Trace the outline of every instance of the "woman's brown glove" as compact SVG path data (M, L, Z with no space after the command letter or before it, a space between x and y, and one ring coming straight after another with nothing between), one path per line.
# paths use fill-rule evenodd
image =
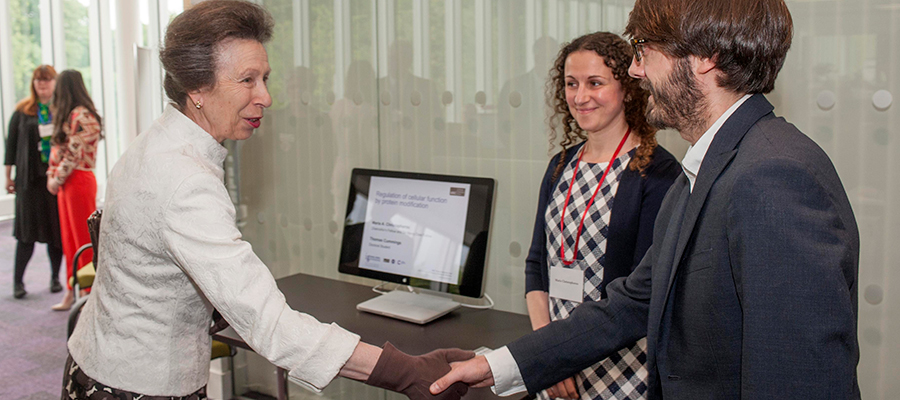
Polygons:
M368 379L365 383L374 386L402 393L412 400L429 399L442 399L453 400L461 398L468 391L468 386L460 382L455 383L445 391L438 395L430 395L429 388L431 384L451 370L449 363L468 360L475 356L475 352L456 349L440 349L418 356L411 356L397 349L387 341L383 347L383 351Z

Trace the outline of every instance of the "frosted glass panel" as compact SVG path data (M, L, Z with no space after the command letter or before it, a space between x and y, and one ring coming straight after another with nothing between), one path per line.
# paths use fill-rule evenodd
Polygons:
M274 101L254 139L236 144L234 154L239 162L239 216L245 236L276 277L302 272L336 278L340 237L351 167L378 167L378 141L375 74L374 9L372 1L295 0L264 2L276 20L275 36L267 48L272 69L269 87Z

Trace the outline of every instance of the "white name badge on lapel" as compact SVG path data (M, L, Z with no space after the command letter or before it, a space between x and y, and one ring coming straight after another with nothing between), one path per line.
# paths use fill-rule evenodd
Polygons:
M572 268L552 267L550 270L550 287L549 296L579 303L583 301L584 273L580 268Z
M45 125L38 125L40 138L43 138L52 136L53 132L53 126L55 126L51 124L47 124Z

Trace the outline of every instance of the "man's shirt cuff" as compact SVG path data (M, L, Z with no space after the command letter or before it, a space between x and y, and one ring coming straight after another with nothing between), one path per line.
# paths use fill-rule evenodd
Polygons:
M497 396L508 396L526 391L523 379L515 360L506 346L485 354L485 358L489 365L494 379L494 385L491 389Z

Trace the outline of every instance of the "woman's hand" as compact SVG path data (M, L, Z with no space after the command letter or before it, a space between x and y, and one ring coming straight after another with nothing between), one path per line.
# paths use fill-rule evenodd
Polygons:
M57 179L50 177L47 181L47 189L51 194L56 195L58 194L60 184L55 180Z
M574 378L570 377L558 383L552 387L546 389L547 395L551 398L578 399L579 397L576 387Z
M388 342L384 346L375 366L364 383L405 394L411 400L437 399L444 400L458 400L468 392L468 386L463 383L457 383L450 385L450 389L437 396L433 396L429 391L429 387L434 380L452 371L450 363L454 363L475 358L475 352L456 349L440 349L418 356L411 356L397 349Z
M7 193L11 194L15 194L15 182L12 178L7 178L6 181L6 187Z
M526 303L530 320L532 325L533 330L537 330L547 325L551 322L549 311L549 297L548 292L538 290L534 290L526 293Z

